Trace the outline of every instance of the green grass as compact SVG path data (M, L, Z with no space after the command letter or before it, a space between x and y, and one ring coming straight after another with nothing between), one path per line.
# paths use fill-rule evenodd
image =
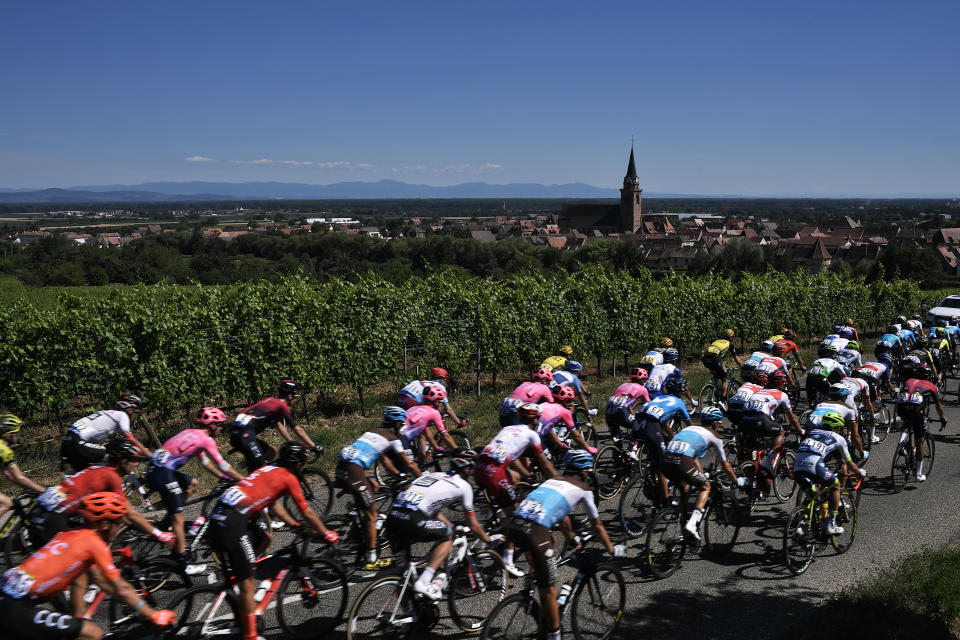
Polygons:
M9 305L18 302L25 302L41 310L53 310L60 307L60 294L69 294L82 297L99 298L106 296L115 287L111 286L87 286L35 287L26 285L14 276L0 276L0 304Z

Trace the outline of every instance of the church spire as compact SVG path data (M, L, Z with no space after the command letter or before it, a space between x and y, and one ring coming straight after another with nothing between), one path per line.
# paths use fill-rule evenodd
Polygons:
M620 191L621 195L620 208L620 232L635 233L641 224L642 216L642 189L639 185L639 179L636 171L633 146L632 144L627 172L623 182L623 187Z
M627 186L640 185L635 166L634 151L632 146L631 149L628 166L627 173L624 179L624 185Z

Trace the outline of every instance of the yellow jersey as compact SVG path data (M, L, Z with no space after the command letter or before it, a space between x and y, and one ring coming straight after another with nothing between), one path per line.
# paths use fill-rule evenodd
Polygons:
M0 469L5 469L16 463L13 451L3 439L0 439Z
M567 362L567 358L560 356L552 356L545 359L541 365L541 367L552 371L561 369Z

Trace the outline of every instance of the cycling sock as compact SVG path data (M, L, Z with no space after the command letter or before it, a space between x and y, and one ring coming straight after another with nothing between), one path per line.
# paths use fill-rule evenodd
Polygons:
M898 444L905 442L908 436L906 432L902 432L899 439Z
M508 548L503 550L503 559L505 564L510 565L514 565L514 549Z
M419 582L423 585L429 585L434 577L436 570L430 567L426 567L423 571L419 578Z
M257 640L258 636L257 625L257 613L248 613L245 617L244 640Z
M561 629L557 628L559 629L553 630L548 632L547 636L547 640L561 640Z
M697 526L701 520L703 515L703 511L699 509L695 509L692 513L687 523L687 527L692 528Z
M919 475L923 472L922 471L923 461L921 460L916 462L916 474Z
M869 433L871 440L875 437L876 429L876 427L875 426L871 426L869 432L871 433Z
M368 563L372 563L376 562L377 558L377 554L375 549L371 549L367 551L367 561Z

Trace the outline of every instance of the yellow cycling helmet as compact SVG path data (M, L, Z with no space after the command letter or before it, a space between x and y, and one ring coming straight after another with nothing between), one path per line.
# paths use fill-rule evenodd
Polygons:
M573 354L573 348L568 345L564 345L559 348L560 352L567 356L572 356Z
M22 425L22 420L13 414L9 413L0 415L0 436L10 433L16 433L20 432Z
M848 326L852 326L854 323L853 319L849 317L845 318L845 324Z
M732 339L735 337L735 333L733 329L725 329L722 333L723 338L727 339L728 340Z
M669 348L674 346L674 343L672 339L668 337L662 337L659 342L659 346L663 348Z

